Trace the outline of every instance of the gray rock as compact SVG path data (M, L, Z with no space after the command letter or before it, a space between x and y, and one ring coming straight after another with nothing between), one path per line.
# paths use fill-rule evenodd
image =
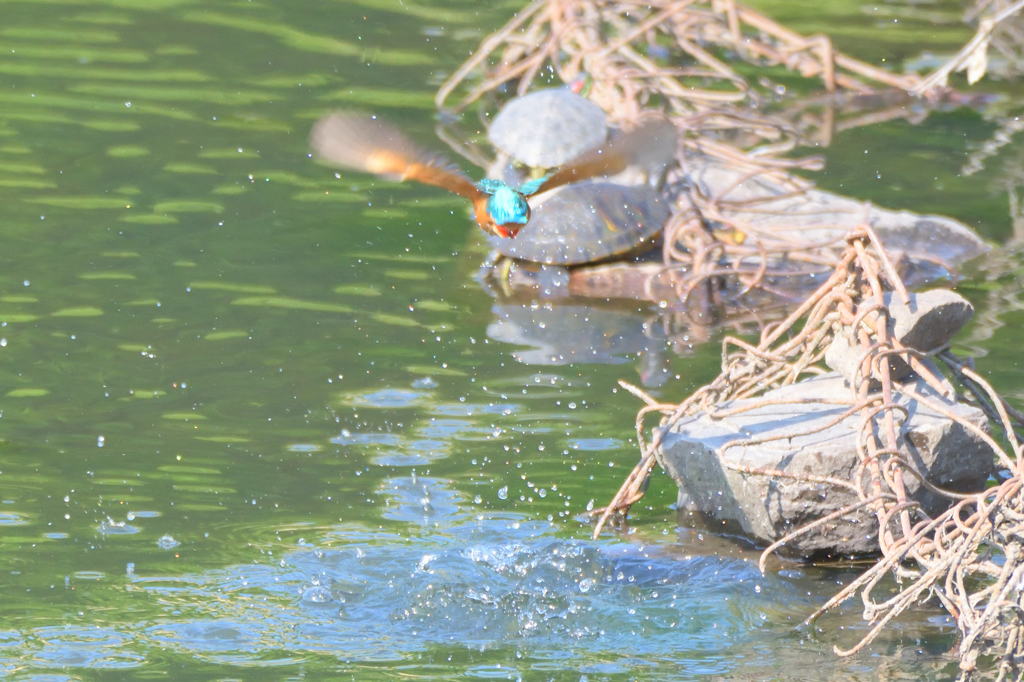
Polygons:
M884 301L890 313L890 330L902 344L923 352L928 352L948 344L953 338L972 317L974 311L973 307L966 299L952 291L944 289L937 289L925 292L909 294L910 304L905 304L898 295L889 292L884 295Z
M684 167L690 180L707 196L722 197L719 209L727 219L771 234L777 239L790 239L797 243L826 243L833 240L841 247L842 238L861 223L868 222L881 240L904 281L913 286L950 275L952 268L989 250L980 237L965 225L953 219L884 209L859 200L808 187L808 183L795 177L764 173L751 176L745 170L698 155L687 156Z
M860 346L852 344L850 340L846 334L837 334L826 350L825 363L829 368L840 373L849 384L854 384L866 369L860 367L864 353ZM889 361L890 377L895 380L901 379L911 372L909 365L900 359L891 356ZM879 378L877 372L872 368L872 378L876 380ZM877 388L877 381L873 381L872 386Z
M727 447L730 442L778 434L807 433L824 427L848 408L819 401L799 404L763 406L717 420L703 414L680 420L670 427L657 454L658 462L679 486L678 512L696 511L722 522L734 522L744 533L764 544L773 542L795 529L858 501L853 491L819 483L747 474L728 467L725 463L850 480L859 464L854 440L861 415L854 415L822 431L761 444ZM993 454L976 434L899 392L895 399L909 411L908 421L897 415L901 453L935 486L958 492L982 491L993 468ZM879 551L876 522L867 510L858 510L788 543L783 552L791 556L808 557L819 554L865 554ZM718 408L723 411L771 398L804 400L849 399L850 391L841 375L833 373L772 391L759 398L728 402ZM979 409L943 399L920 378L908 382L917 391L972 424L987 430L987 419ZM906 474L905 483L909 497L920 502L924 511L933 516L950 507L949 499L925 489L913 475Z
M909 294L909 306L892 292L884 293L883 300L889 311L889 333L903 345L926 353L948 344L973 315L973 306L965 299L951 290L938 289L925 292ZM844 335L836 335L826 352L825 361L829 368L841 373L848 382L852 382L863 355L861 348ZM911 366L897 356L889 356L890 378L900 380L911 373ZM879 379L877 372L873 372L873 378Z

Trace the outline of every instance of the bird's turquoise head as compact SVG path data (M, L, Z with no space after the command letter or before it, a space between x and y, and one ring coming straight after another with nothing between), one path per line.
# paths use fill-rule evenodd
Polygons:
M490 179L481 180L477 185L480 190L489 195L486 204L487 212L496 225L501 226L511 224L524 225L529 221L530 209L526 197L536 192L547 178L540 178L523 184L516 188L511 187L502 181Z

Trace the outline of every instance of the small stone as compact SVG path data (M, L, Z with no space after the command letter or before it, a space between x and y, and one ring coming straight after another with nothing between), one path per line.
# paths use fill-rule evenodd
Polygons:
M966 299L952 291L944 289L937 289L925 292L909 294L909 306L891 292L884 294L884 301L890 312L890 332L905 346L927 353L948 344L971 318L974 312L973 307Z
M889 311L889 333L904 346L926 353L948 344L973 315L973 308L967 300L954 292L942 288L925 292L909 294L910 304L906 304L892 292L885 293L882 298ZM835 337L826 352L825 363L829 368L839 372L852 384L863 354L859 344L852 344L847 336L840 334ZM898 356L889 356L890 379L899 380L911 374L911 366ZM871 376L876 381L880 378L876 371Z
M849 385L854 386L863 375L859 369L864 352L859 345L853 346L846 334L837 334L826 350L825 363L831 369L840 373ZM899 358L890 357L890 378L897 381L910 373L910 366ZM878 373L872 368L872 391L878 387Z

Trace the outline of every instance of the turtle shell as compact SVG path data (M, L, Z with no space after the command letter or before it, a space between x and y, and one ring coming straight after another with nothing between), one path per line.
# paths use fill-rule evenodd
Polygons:
M531 208L531 217L526 226L513 238L488 237L489 243L505 256L546 264L571 265L592 262L623 254L653 243L655 235L662 230L671 213L670 202L657 190L649 186L626 186L600 182L588 182L566 186Z
M512 100L498 113L490 127L488 137L497 148L527 166L538 168L550 168L562 165L583 153L599 147L607 140L608 132L604 111L591 101L564 87L537 91Z

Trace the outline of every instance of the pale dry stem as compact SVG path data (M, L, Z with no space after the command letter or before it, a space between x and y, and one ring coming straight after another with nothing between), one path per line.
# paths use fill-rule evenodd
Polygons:
M1017 415L980 375L945 349L925 354L903 347L890 336L883 293L894 288L900 298L907 294L871 228L863 226L847 237L848 246L829 280L784 321L765 330L758 346L728 337L723 343L722 375L675 407L651 400L638 419L638 433L644 429L643 416L654 410L664 415L650 442L643 442L641 460L601 515L594 533L614 514L624 513L641 498L664 436L680 418L700 413L717 420L766 406L800 405L804 399L753 399L739 405L725 402L752 397L797 380L799 367L822 360L823 350L839 332L856 341L861 349L861 370L852 381L850 401L830 401L848 409L814 430L790 431L728 443L721 451L724 466L745 475L805 481L855 493L858 499L775 540L761 555L762 571L770 554L852 512L869 509L874 516L882 555L877 564L846 586L808 619L808 623L859 593L873 627L850 648L834 647L838 656L851 656L862 650L899 615L931 594L956 620L964 637L959 648L964 675L973 674L979 653L995 649L1000 654L999 675L1019 671L1024 657L1024 627L1019 622L1024 606L1024 515L1022 439L1014 430ZM993 456L1010 474L998 487L973 493L946 490L932 483L903 453L902 426L909 414L895 398L900 394L949 419L990 447ZM859 412L857 447L860 464L850 480L839 480L826 475L754 468L727 459L726 450L818 432ZM940 396L947 392L942 379L921 361L930 356L942 360L974 401L1003 432L1006 445L952 411L942 399L930 397L890 378L888 358L895 354L912 363ZM932 519L907 495L904 476L914 476L924 488L951 501L949 510ZM878 601L873 590L891 573L903 581L895 595ZM881 390L872 390L870 382L879 381Z

